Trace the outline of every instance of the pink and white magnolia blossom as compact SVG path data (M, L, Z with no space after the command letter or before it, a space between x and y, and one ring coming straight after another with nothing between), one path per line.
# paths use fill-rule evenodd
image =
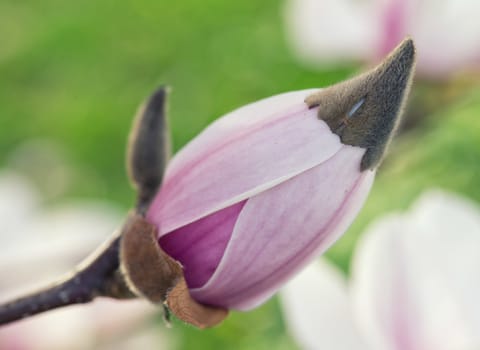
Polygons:
M182 264L185 279L192 297L202 303L232 309L248 310L262 303L314 257L327 249L343 234L360 210L371 187L376 169L395 128L408 92L414 69L415 49L412 41L408 38L381 64L365 74L327 88L298 91L281 94L247 105L220 118L177 153L167 168L163 184L153 200L146 219L157 226L159 242L164 251Z
M285 11L288 38L294 50L302 60L316 65L320 62L332 62L357 60L376 61L400 42L408 34L415 40L418 51L418 72L430 77L447 77L455 72L480 67L480 22L477 17L480 12L480 2L476 0L367 0L363 1L349 0L287 0Z
M338 136L331 132L327 124L317 118L318 108L309 109L303 100L316 90L305 90L278 95L244 107L221 118L210 126L176 155L168 167L164 182L146 217L159 226L160 246L174 258L181 262L192 296L201 302L230 308L249 309L269 298L284 281L316 255L326 250L347 228L360 209L370 189L374 176L374 170L360 171L360 163L366 149L342 144Z
M357 247L352 263L352 275L349 281L334 266L324 261L316 261L290 282L282 293L282 300L287 324L302 348L309 349L364 350L471 350L480 348L480 304L477 299L480 293L480 206L456 195L437 190L424 193L408 212L403 214L392 214L380 219L368 228Z
M70 269L107 238L121 221L120 213L109 205L95 202L79 202L48 209L43 208L41 197L29 181L15 173L3 170L0 174L0 221L2 225L0 240L2 251L0 255L0 300L6 300L37 287L43 287L46 281L56 278ZM1 327L0 332L0 350L40 350L126 349L153 348L165 342L163 335L148 322L157 310L144 301L130 301L124 302L102 299L90 304L61 309Z

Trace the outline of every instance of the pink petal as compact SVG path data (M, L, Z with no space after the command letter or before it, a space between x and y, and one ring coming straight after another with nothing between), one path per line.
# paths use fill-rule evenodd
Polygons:
M182 150L173 160L167 172L164 184L153 202L147 215L148 219L159 226L159 236L188 224L214 212L244 200L259 192L266 190L324 162L335 154L342 147L338 136L332 133L326 124L318 119L316 109L309 110L303 100L312 90L285 94L262 101L243 108L226 116L215 123Z
M215 271L225 251L227 244L231 237L235 223L246 201L243 201L221 210L199 220L175 230L162 237L159 242L164 251L183 265L185 278L190 288L200 287L205 284Z
M369 349L366 345L365 340L358 331L358 327L354 322L346 281L341 271L325 260L317 260L308 266L291 280L281 292L281 300L283 307L284 317L290 331L303 349L318 350L332 349L337 350L356 350Z
M190 141L187 146L181 149L170 162L167 171L167 177L172 176L190 163L196 161L199 153L205 154L210 152L212 148L217 148L224 144L226 140L234 138L245 133L253 127L257 127L278 117L278 115L298 105L310 94L319 90L317 89L307 89L298 91L284 93L269 97L243 106L223 116L212 123L201 132L202 137L197 137ZM195 149L196 153L189 150L190 147Z
M477 300L480 290L480 256L477 251L480 246L480 210L474 204L450 194L433 191L423 195L408 214L387 216L369 228L359 246L354 259L352 293L359 325L371 341L373 348L403 350L442 350L479 348L480 342L480 308Z
M407 28L408 18L409 18L412 1L408 0L391 0L386 2L382 0L378 0L382 3L384 3L384 9L381 8L381 20L383 28L380 43L379 41L378 53L379 57L383 57L396 47L409 33Z
M371 171L359 172L359 165L365 150L360 148L343 146L341 150L330 160L248 200L241 212L225 254L211 279L202 287L191 290L191 296L204 303L245 310L257 306L269 297L290 277L316 255L326 250L347 228L360 209L369 191L374 175Z

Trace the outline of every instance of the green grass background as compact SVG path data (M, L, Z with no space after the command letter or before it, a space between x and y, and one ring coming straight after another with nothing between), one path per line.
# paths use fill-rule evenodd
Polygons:
M2 0L0 4L0 166L11 166L12 153L28 140L47 139L60 146L65 161L72 170L71 178L61 191L51 198L52 204L73 198L92 198L110 201L127 210L135 197L124 171L126 138L133 116L139 103L160 84L170 85L172 89L169 109L174 148L178 149L218 116L244 104L281 92L328 85L348 77L361 68L357 65L329 66L315 71L299 65L287 46L282 19L282 2L272 0L224 1L220 0L188 1L91 1L71 2L56 0L32 1ZM480 201L480 92L477 84L468 84L445 103L438 92L429 101L428 116L417 112L417 127L399 136L393 145L365 207L355 223L341 240L329 251L328 256L346 271L354 243L369 222L383 212L406 208L423 189L433 187L450 189ZM176 349L296 349L295 344L285 332L277 299L249 313L233 313L222 326L212 330L200 331L177 323L171 332ZM415 94L414 108L419 107L429 94L420 88Z

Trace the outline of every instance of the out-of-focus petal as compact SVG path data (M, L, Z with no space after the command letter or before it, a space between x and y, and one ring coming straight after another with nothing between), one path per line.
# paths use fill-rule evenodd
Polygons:
M0 256L0 301L7 300L53 281L72 269L80 260L84 258L106 239L121 222L120 213L110 205L94 202L79 202L48 209L39 208L36 192L29 182L13 173L0 172L0 197L4 203L11 203L7 210L0 212L0 219L4 220L7 213L15 219L15 225L10 225L7 230L0 231L0 240L2 244L2 252ZM157 309L145 301L126 301L98 300L90 304L59 309L8 325L0 328L0 350L57 350L104 349L115 343L112 348L120 349L137 349L137 346L125 347L131 333L144 326Z
M371 171L359 172L359 165L365 150L357 147L344 146L335 156L324 163L248 200L241 212L225 254L211 279L203 287L190 290L192 296L202 302L242 310L253 308L266 300L288 279L314 256L326 250L347 228L360 209L369 191L374 175Z
M470 203L453 195L437 192L429 192L420 199L410 212L404 215L393 215L378 222L367 231L354 256L352 291L359 325L371 341L374 349L452 350L477 348L480 344L480 307L477 302L480 289L480 257L477 250L480 245L480 210Z
M20 238L18 230L15 235L10 234L26 224L26 218L30 217L36 210L39 202L39 196L35 188L24 178L12 172L2 171L0 174L0 221L2 224L2 230L0 233L0 242L4 245L16 239Z
M111 235L121 222L120 213L110 206L86 202L67 205L59 208L43 211L39 209L27 216L23 217L22 223L17 225L10 230L0 232L1 240L5 236L15 237L4 244L2 253L0 257L0 300L7 299L14 295L27 291L40 284L45 284L46 280L59 277L59 275L65 273ZM12 274L13 269L16 273Z
M349 0L288 0L285 13L287 28L287 35L295 53L306 62L317 66L323 62L336 63L340 60L349 61L355 60L376 61L392 50L407 35L413 38L418 49L417 68L420 74L436 78L441 78L463 70L480 68L480 23L477 15L480 11L480 2L473 0L368 0L363 1Z
M312 263L290 281L281 292L281 301L283 305L284 317L290 331L303 349L314 350L334 349L339 350L359 350L368 349L353 320L350 297L348 293L345 278L337 268L325 261L319 260Z
M124 333L120 336L113 337L109 339L105 339L98 350L128 350L151 349L157 349L161 350L170 349L174 349L176 342L173 342L166 327L159 326L158 322L156 322L151 324L142 326L135 329L130 329L128 333Z
M352 290L354 301L356 320L372 349L379 349L392 350L397 349L395 345L397 341L408 349L416 349L411 347L418 337L416 323L417 314L412 311L412 298L406 290L405 270L403 252L398 252L401 248L398 242L407 228L402 228L400 217L392 216L378 223L369 231L365 235L362 242L358 245L353 263Z
M199 219L214 212L246 199L262 191L266 190L324 162L335 154L342 147L338 136L332 133L327 124L317 118L317 109L309 109L303 100L312 90L282 94L291 103L279 111L275 101L280 97L269 98L268 103L263 101L256 103L224 117L205 132L199 135L196 141L186 146L179 154L179 160L174 159L163 184L147 215L148 219L159 226L159 236ZM272 106L271 112L268 108L268 104Z
M371 0L372 5L370 13L370 18L373 23L377 22L379 26L378 28L379 34L378 38L379 40L374 49L373 52L377 57L373 56L370 58L382 58L398 45L406 36L411 34L409 25L412 21L415 14L412 14L418 2L417 0Z
M414 3L409 14L409 23L410 33L415 40L418 48L418 67L420 71L432 75L445 74L457 70L461 70L473 65L480 69L480 23L477 18L480 11L480 2L475 0L431 0L415 1L409 0Z
M0 350L75 350L112 348L137 349L135 346L121 347L123 343L127 342L146 326L149 319L156 311L155 307L145 301L136 300L132 301L98 300L90 304L73 306L68 308L56 310L0 328ZM163 343L159 338L155 336L155 348ZM157 329L156 333L160 336L161 330Z
M289 0L285 9L285 17L288 30L287 34L290 42L301 59L317 65L322 62L335 62L339 60L349 61L357 59L369 59L376 48L379 34L375 21L372 21L371 9L368 1L338 0Z
M7 325L0 328L0 348L10 350L58 350L65 349L78 350L92 348L94 340L92 337L90 326L85 320L85 310L79 309L79 305L68 309L55 310L47 314L40 315L37 317L23 320L18 323Z

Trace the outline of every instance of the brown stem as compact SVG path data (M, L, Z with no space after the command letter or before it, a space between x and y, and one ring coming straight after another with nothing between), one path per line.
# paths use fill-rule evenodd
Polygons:
M137 190L137 196L136 215L130 215L121 231L114 233L111 239L102 246L69 274L58 282L30 294L0 305L0 325L28 317L43 312L64 306L89 302L99 295L118 299L136 298L120 270L119 254L121 238L126 230L137 228L130 222L137 220L140 215L145 213L161 183L166 162L169 152L169 142L168 129L166 121L166 105L167 91L165 87L159 87L150 97L139 110L135 123L130 135L130 142L128 150L127 161L130 177Z
M108 241L68 275L63 279L58 282L30 294L0 305L0 325L5 324L57 308L69 305L91 302L96 296L106 296L119 299L123 299L135 297L131 292L122 277L118 272L119 260L119 251L120 233L118 232Z
M28 295L0 305L0 325L31 316L46 311L73 304L88 303L98 296L104 296L119 299L133 298L139 295L155 303L164 303L168 293L182 280L183 289L176 288L170 300L175 310L179 310L179 316L186 315L184 320L200 327L213 326L226 316L226 310L197 305L189 296L185 283L181 266L161 250L157 242L155 226L147 222L144 216L161 183L169 152L169 137L166 116L167 89L161 86L150 97L139 110L131 133L127 157L127 162L130 178L137 191L137 202L135 210L127 219L121 231L114 234L112 238L63 279L56 283ZM189 301L185 307L176 301Z

